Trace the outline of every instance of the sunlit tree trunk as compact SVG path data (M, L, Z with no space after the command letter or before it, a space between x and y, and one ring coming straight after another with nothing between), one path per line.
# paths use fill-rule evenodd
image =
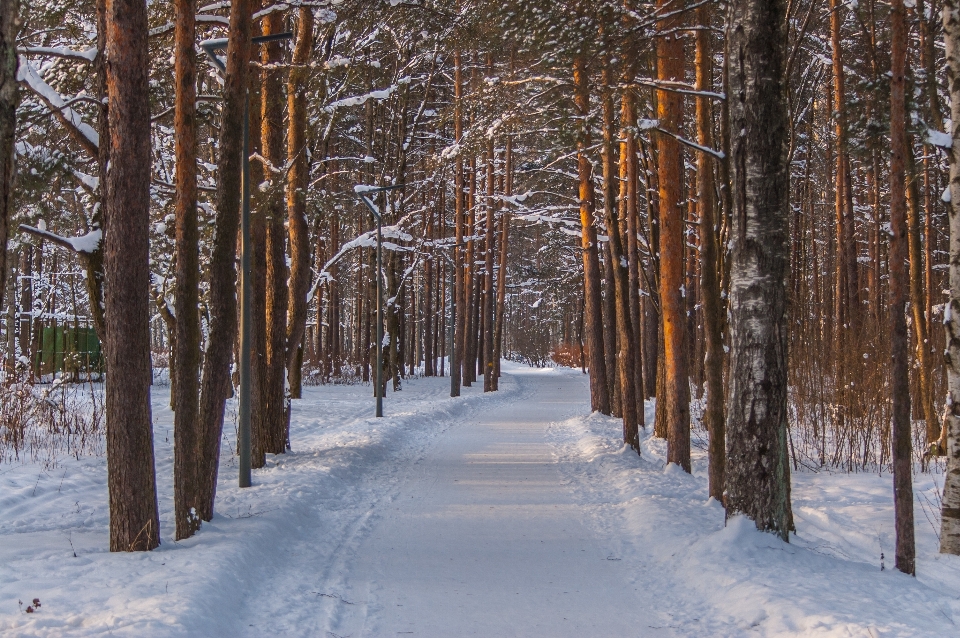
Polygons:
M597 234L594 225L594 197L591 166L587 153L590 146L590 136L586 118L589 113L589 80L584 59L578 56L574 61L575 104L582 119L578 136L578 158L579 203L581 223L581 241L584 277L585 316L584 320L585 344L588 360L592 410L608 415L611 409L608 391L606 366L604 355L603 324L600 293L601 275L599 263Z
M634 371L633 375L635 408L639 425L643 425L644 413L644 383L641 332L640 270L638 240L638 196L637 151L635 138L636 114L633 95L629 89L624 89L621 98L620 161L620 188L619 211L620 222L625 228L628 281L628 300L634 362ZM632 73L624 73L624 84L629 84L632 80Z
M464 183L463 160L458 152L455 171L455 215L454 275L455 283L452 297L453 313L453 332L450 375L451 379L451 397L459 396L462 379L463 358L465 339L464 271L462 246L464 235ZM462 55L458 48L454 55L454 112L455 139L458 144L463 136L462 127Z
M664 394L657 397L658 403L663 402L668 444L667 460L690 472L690 429L687 327L685 279L685 216L682 155L680 143L670 135L662 133L657 136L658 152L660 240L660 296L664 362ZM683 23L684 0L658 0L656 7L672 16L658 22L658 28L665 34L657 39L657 66L658 80L665 84L684 81L684 44L679 30ZM661 128L676 135L682 132L683 94L669 90L657 90L657 113Z
M699 222L701 241L700 259L701 293L705 347L705 379L707 399L702 421L709 434L709 494L722 503L724 485L725 449L723 387L723 347L721 331L720 264L718 257L719 225L716 202L713 160L706 152L699 152L697 159L697 195L699 202ZM696 78L698 91L712 92L713 55L710 30L711 18L710 5L703 5L698 10L698 21L702 28L696 32ZM710 97L702 96L697 99L696 119L699 145L708 148L714 147L712 102Z
M262 210L266 217L265 325L266 329L265 375L262 396L264 412L263 430L267 437L265 451L276 454L285 452L287 444L287 424L285 416L286 324L289 300L285 218L282 184L284 160L284 101L282 71L273 67L283 61L281 43L274 42L263 45L262 62L266 67L262 72L262 153L271 165L265 169L265 178L271 183ZM285 31L285 12L275 10L264 18L264 36Z
M309 182L309 167L306 138L307 112L306 82L308 78L308 65L313 47L313 10L308 7L301 7L292 67L289 73L287 85L288 130L287 137L287 156L290 167L287 179L287 209L291 263L289 287L290 300L287 322L286 345L286 365L291 397L301 398L301 386L302 346L306 325L308 296L311 280L310 261L311 257L309 230L306 217L306 199Z
M509 241L509 214L503 212L501 216L500 241L499 245L500 251L497 280L496 325L494 339L494 361L495 365L494 388L498 389L498 380L500 376L500 361L502 357L503 349L506 291L506 281ZM512 137L508 135L506 141L506 145L504 157L504 195L508 197L513 194L513 180Z
M905 171L907 183L906 189L907 238L909 262L909 292L914 332L916 339L916 360L920 395L918 399L926 425L925 429L927 446L935 446L940 437L940 427L933 406L931 395L931 375L932 371L928 321L926 311L926 299L924 288L923 252L921 242L920 199L918 176L909 137L906 141Z
M844 10L841 0L830 0L830 14L835 114L836 154L835 189L834 193L838 254L837 266L836 311L835 316L840 344L847 344L846 334L856 335L859 324L859 283L853 214L851 207L847 205L850 175L846 117L846 93L841 32Z
M483 359L484 391L489 392L494 390L494 295L494 261L495 239L495 211L494 198L495 176L494 172L495 150L494 142L492 137L488 140L486 174L486 206L484 262L485 267L484 282L483 311ZM491 71L492 75L492 63L490 63Z
M615 317L612 322L615 326L617 338L616 363L617 381L619 385L621 413L623 425L623 442L639 452L637 403L635 393L635 345L629 307L629 275L619 222L617 199L617 187L618 175L615 156L615 111L613 95L614 78L610 60L608 55L604 60L602 75L603 92L601 96L603 121L602 160L604 199L604 217L608 238L608 252L613 273L613 290L609 291L615 302Z
M905 186L905 166L907 153L905 84L906 60L906 24L903 0L892 0L890 17L891 23L891 67L890 110L891 132L890 193L891 236L889 250L890 292L891 387L893 409L892 437L893 441L894 495L896 534L896 567L907 574L915 574L915 549L914 536L909 371L905 309L909 280L907 271L908 251Z

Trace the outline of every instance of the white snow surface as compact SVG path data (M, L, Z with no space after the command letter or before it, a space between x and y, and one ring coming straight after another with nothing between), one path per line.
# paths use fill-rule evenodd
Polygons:
M187 542L172 541L172 421L166 389L154 388L153 408L163 545L150 553L109 554L105 459L62 459L55 468L17 462L0 466L0 635L23 636L534 636L955 636L960 615L960 557L938 555L936 535L920 503L934 493L940 475L916 475L918 578L893 570L893 513L890 475L794 472L793 503L798 532L787 545L741 517L725 522L722 507L706 497L706 458L695 446L693 476L664 463L665 442L642 433L642 458L620 444L620 421L590 413L587 377L572 369L530 369L504 361L499 393L482 394L482 381L449 399L449 378L407 379L403 391L386 395L384 419L373 418L370 385L307 387L304 400L295 401L291 427L292 453L269 457L266 469L256 470L252 489L236 488L234 409L229 405L215 518ZM20 611L34 598L43 606L33 615ZM885 552L887 570L880 571L880 551Z

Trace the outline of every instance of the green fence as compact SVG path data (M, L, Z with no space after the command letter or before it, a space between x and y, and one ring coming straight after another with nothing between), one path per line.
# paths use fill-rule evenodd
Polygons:
M76 327L49 326L41 328L40 342L35 361L35 369L38 375L51 374L59 372L76 374L83 373L101 373L103 369L103 359L101 345L94 328L90 327Z

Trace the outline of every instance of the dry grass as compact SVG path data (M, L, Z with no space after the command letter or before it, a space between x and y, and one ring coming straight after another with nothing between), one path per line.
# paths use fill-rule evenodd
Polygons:
M37 383L26 372L6 373L0 381L0 463L17 461L41 463L45 468L53 467L65 456L79 457L87 455L102 455L104 451L104 414L102 389L91 382L76 384L65 383L58 379L48 384Z

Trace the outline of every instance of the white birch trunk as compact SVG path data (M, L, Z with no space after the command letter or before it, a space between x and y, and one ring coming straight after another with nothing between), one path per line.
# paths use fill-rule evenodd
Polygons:
M948 383L944 424L946 428L947 466L942 504L941 540L940 553L960 554L960 0L946 0L943 9L944 39L946 54L948 84L951 106L951 133L953 141L950 157L950 189L951 203L949 211L950 229L950 264L949 269L950 297L944 320L947 342L945 355Z

